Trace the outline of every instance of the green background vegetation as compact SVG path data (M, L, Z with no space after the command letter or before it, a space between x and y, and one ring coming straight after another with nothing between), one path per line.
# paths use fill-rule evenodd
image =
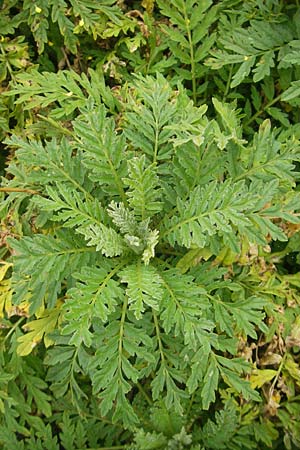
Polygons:
M0 445L4 450L113 449L143 450L300 449L300 218L299 170L300 150L300 6L298 1L260 0L145 0L141 1L111 0L5 0L0 2L0 101L1 169L0 354Z

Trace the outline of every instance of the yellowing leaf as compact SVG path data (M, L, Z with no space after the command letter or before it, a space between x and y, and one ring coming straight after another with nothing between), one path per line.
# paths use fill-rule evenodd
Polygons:
M2 282L7 272L7 270L13 265L10 263L2 262L0 268L0 282Z
M155 0L143 0L142 2L142 6L146 9L147 13L150 14L153 12Z
M12 301L12 291L10 290L9 294L6 300L5 307L5 312L7 313L8 317L16 316L20 316L29 317L29 302L25 301L23 301L18 305L13 305L11 299ZM10 280L6 280L9 281L9 286L10 284Z
M10 280L3 280L0 284L0 318L3 318L4 316L4 312L6 308L7 302L10 301L12 293L11 291Z
M300 316L298 316L292 326L291 334L286 338L286 344L288 347L299 346L300 346Z
M11 293L10 279L4 279L5 276L11 264L7 263L3 263L0 267L0 318L3 318L7 303L8 301L9 303L11 299L12 291Z
M299 387L300 385L300 371L299 364L295 362L291 355L288 354L286 360L284 364L284 370L288 372L288 373L296 382Z
M44 338L44 342L46 347L47 347L53 343L46 335L50 333L55 329L60 317L61 313L60 306L50 311L45 311L41 317L26 324L22 327L25 331L29 331L26 334L18 338L19 344L17 350L18 355L23 356L29 355L36 345Z
M260 360L260 364L261 366L278 365L280 364L282 360L282 356L280 354L269 352L271 354L267 354L263 356Z
M178 261L178 262L176 266L183 274L189 270L192 267L196 266L203 258L206 262L212 255L212 252L207 248L194 248L190 250Z
M265 408L267 414L268 414L271 416L276 416L278 411L278 409L280 406L281 397L279 393L280 392L275 391L273 395L268 399L268 402Z
M12 265L11 263L2 262L0 268L0 318L4 317L5 312L9 318L14 315L21 316L28 316L29 303L23 302L19 305L12 305L12 300L11 279L5 279L6 274L8 270Z
M220 252L216 257L215 263L217 264L221 264L225 266L229 266L231 265L239 259L239 254L231 249L230 247L226 246L224 246Z
M251 374L250 378L250 382L251 386L253 389L262 387L264 384L270 381L276 376L277 372L276 370L266 369L261 370L257 369Z

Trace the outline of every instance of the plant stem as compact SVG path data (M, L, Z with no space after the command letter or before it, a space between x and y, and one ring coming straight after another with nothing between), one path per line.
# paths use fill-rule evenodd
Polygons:
M251 123L264 112L268 108L279 101L281 97L281 94L279 95L269 102L262 108L253 115L245 124L245 126L247 126Z
M269 393L270 398L272 397L275 387L280 375L286 359L287 355L287 353L286 352L283 356L277 371L277 373L274 379L270 388Z
M54 167L54 170L57 170L69 181L88 198L91 200L94 200L93 196L87 191L85 189L77 180L70 175L69 174L69 173L64 170L64 166L60 167L57 163L51 162L49 162L49 166L52 167L50 166Z
M196 80L195 69L194 50L190 26L190 20L188 17L186 9L186 5L184 1L182 2L184 15L187 33L190 49L191 66L192 86L192 92L194 104L196 105L197 96L196 93Z
M126 296L123 304L122 313L121 319L119 336L118 351L119 355L118 362L118 367L120 375L121 377L122 365L122 357L123 347L124 327L125 321L128 303L128 297Z
M231 64L230 67L229 73L226 85L225 91L223 97L223 102L225 102L227 96L229 91L232 75L233 69L233 64Z
M195 392L193 392L193 393L190 400L187 411L186 415L188 418L191 411L192 406L194 402L195 396Z
M0 187L0 192L5 192L9 193L14 192L21 192L28 193L34 195L43 195L39 192L34 190L23 188L14 188L4 187Z
M73 382L77 384L76 382L75 375L74 375L76 372L75 367L76 361L80 348L80 346L75 349L70 366L71 370L70 371L70 393L72 402L77 408L79 414L80 410L77 400L76 402L76 394L73 386ZM85 397L86 398L87 398L86 394Z
M153 404L153 403L150 397L147 393L143 387L140 382L136 382L136 385L141 393L142 394L149 405L150 406L154 405Z
M5 343L10 336L20 324L24 319L25 321L25 317L21 317L10 329L6 336L4 337L2 345Z
M73 138L78 142L80 142L79 141L72 131L71 131L64 127L60 124L50 117L47 117L40 114L37 114L37 117L43 121L50 124L52 126L58 130L62 133Z
M154 310L152 308L152 311L155 327L158 343L159 349L160 354L162 363L165 364L165 358L163 350L163 347L160 335L159 325L158 321L157 316Z
M157 115L155 115L155 139L154 150L153 163L156 163L157 161L158 149L159 131L159 121Z
M85 412L81 412L80 415L85 418L86 417L92 418L98 420L102 422L113 426L122 430L124 430L123 426L118 423L113 423L112 421L97 415L92 414Z

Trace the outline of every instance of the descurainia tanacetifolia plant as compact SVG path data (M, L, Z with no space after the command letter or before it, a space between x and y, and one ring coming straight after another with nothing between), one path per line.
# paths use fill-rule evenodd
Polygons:
M293 141L281 142L271 129L269 120L263 123L251 142L244 140L235 106L213 99L217 118L208 119L205 106L195 107L181 86L175 92L162 76L137 77L125 92L120 115L111 117L104 104L90 97L70 126L57 128L57 136L42 140L24 139L13 135L6 143L17 150L8 170L13 179L3 181L12 191L6 202L6 208L17 208L31 220L35 233L27 229L21 238L8 240L13 253L13 303L29 305L29 315L23 335L18 338L19 355L28 355L43 338L47 351L45 364L48 368L47 379L55 396L62 398L71 392L75 402L86 395L80 386L80 377L91 380L93 396L99 400L100 414L131 428L138 423L134 400L136 389L141 390L156 401L163 401L168 410L184 415L190 396L197 395L202 410L207 410L215 400L219 384L230 387L232 395L259 402L260 398L243 375L251 368L237 353L238 336L256 338L258 330L266 331L264 308L268 300L244 288L240 282L232 280L227 268L217 267L216 258L225 248L238 256L252 245L265 246L271 240L285 241L283 222L299 223L296 213L300 195L293 190L296 176L294 161L299 159L299 142Z

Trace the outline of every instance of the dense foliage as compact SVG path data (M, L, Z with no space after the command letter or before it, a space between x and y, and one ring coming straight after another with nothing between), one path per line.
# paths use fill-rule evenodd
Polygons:
M111 0L4 0L0 5L1 157L2 164L1 205L0 318L1 338L0 361L0 445L4 450L115 449L141 450L300 449L300 254L300 195L298 186L300 153L300 6L298 1L260 0L145 0L141 1Z

